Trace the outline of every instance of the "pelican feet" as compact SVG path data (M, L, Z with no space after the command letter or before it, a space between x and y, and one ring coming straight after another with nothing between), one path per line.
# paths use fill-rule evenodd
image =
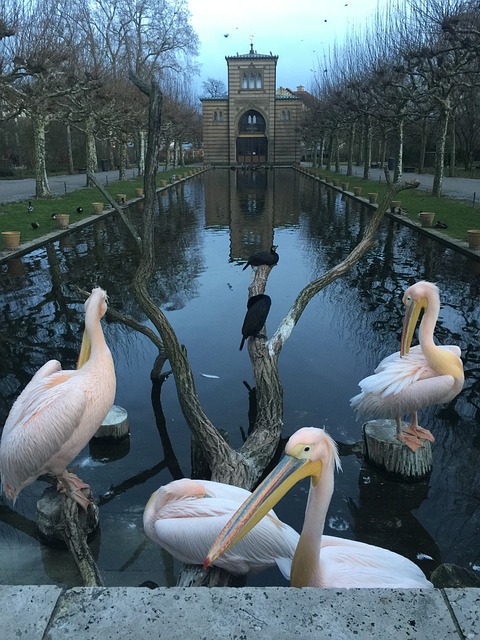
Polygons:
M88 506L91 504L91 500L84 493L90 494L90 486L84 482L74 474L67 471L65 471L62 475L58 477L57 491L64 493L69 497L76 502L86 511L88 510Z
M429 430L423 428L417 425L415 420L405 429L403 429L397 425L397 437L399 441L403 443L414 452L419 448L423 446L424 441L427 440L433 443L436 440Z

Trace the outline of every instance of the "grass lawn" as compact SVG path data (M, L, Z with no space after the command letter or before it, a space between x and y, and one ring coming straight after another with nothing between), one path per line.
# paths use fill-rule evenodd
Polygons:
M2 204L0 208L0 231L21 231L21 242L27 242L43 236L58 229L57 222L52 216L59 214L69 214L71 223L94 214L92 202L103 201L103 197L97 188L83 188L62 196L56 196L46 199L31 199L33 210L28 212L29 200ZM138 177L130 180L111 182L106 189L114 199L117 193L125 193L127 201L135 197L135 188L143 186L143 177ZM178 167L169 171L159 173L157 177L157 186L161 186L161 180L169 180L172 175L182 175L189 172L192 168L188 167ZM38 228L32 228L32 223L38 223ZM80 208L84 211L78 212L76 209Z
M450 237L466 241L468 229L480 229L480 203L474 207L468 202L443 196L438 198L432 196L429 192L412 189L396 193L395 199L401 201L401 209L412 221L419 222L418 215L421 211L428 211L435 212L435 216L433 226L440 221L448 226L444 231ZM315 174L339 180L340 186L344 181L349 183L348 191L353 192L353 186L362 187L361 197L367 197L367 193L371 192L378 193L378 202L388 189L385 181L371 180L365 180L361 177L341 175L331 171L315 169ZM408 176L404 176L404 180L408 181Z

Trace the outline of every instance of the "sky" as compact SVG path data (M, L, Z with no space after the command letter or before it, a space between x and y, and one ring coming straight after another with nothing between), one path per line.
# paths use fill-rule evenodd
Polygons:
M203 81L210 77L227 82L227 65L224 57L249 53L252 35L254 49L257 53L278 55L277 70L277 85L293 89L302 84L307 90L311 88L315 70L322 66L329 49L336 43L342 44L350 30L364 27L378 6L384 5L386 0L262 0L256 2L236 0L188 0L191 16L190 22L200 39L200 54L198 60L201 66L200 77L197 82L200 95Z

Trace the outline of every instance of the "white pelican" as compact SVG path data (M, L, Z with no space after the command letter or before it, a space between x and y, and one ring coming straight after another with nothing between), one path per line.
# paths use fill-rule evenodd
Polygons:
M299 587L356 588L432 588L431 584L417 565L399 554L378 547L355 541L322 537L326 515L334 488L334 470L340 466L336 445L324 430L307 427L299 430L287 442L284 458L239 509L216 540L204 562L205 568L216 562L220 555L239 542L299 479L312 476L302 532L292 563L291 572L291 586Z
M174 557L187 564L202 565L207 552L224 526L237 509L251 494L245 489L217 482L202 480L192 480L186 478L174 481L160 488L152 494L145 508L143 518L144 529L148 538L165 549ZM290 527L279 520L272 510L236 547L217 560L214 565L236 574L256 573L276 564L286 579L289 579L291 563L300 535Z
M447 403L458 395L464 385L464 374L459 347L454 345L437 346L434 341L433 334L440 310L440 300L437 286L429 282L421 281L407 288L402 300L406 307L400 350L382 360L373 374L358 382L362 392L351 399L351 406L360 414L370 418L395 418L397 426L397 438L414 451L423 445L424 440L435 441L429 430L418 427L417 411L435 404ZM422 309L424 313L419 330L419 346L410 347L417 322ZM406 414L411 414L411 423L407 429L402 430L401 417Z
M107 294L100 288L95 288L85 303L85 330L76 370L62 370L60 362L51 359L39 369L14 403L5 423L0 444L0 472L2 487L7 496L15 502L19 492L43 474L53 474L58 479L58 489L66 493L86 510L89 502L81 490L90 488L73 474L66 471L66 467L88 442L97 430L113 404L116 384L113 360L103 335L101 320L107 309Z

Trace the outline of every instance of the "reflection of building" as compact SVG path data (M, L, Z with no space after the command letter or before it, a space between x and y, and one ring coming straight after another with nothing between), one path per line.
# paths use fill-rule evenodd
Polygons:
M311 96L299 86L297 92L281 89L276 93L276 67L278 56L257 53L251 44L250 53L226 57L228 69L228 96L219 98L202 98L204 158L206 162L218 164L288 164L300 162L300 151L299 127L304 106L303 95Z

